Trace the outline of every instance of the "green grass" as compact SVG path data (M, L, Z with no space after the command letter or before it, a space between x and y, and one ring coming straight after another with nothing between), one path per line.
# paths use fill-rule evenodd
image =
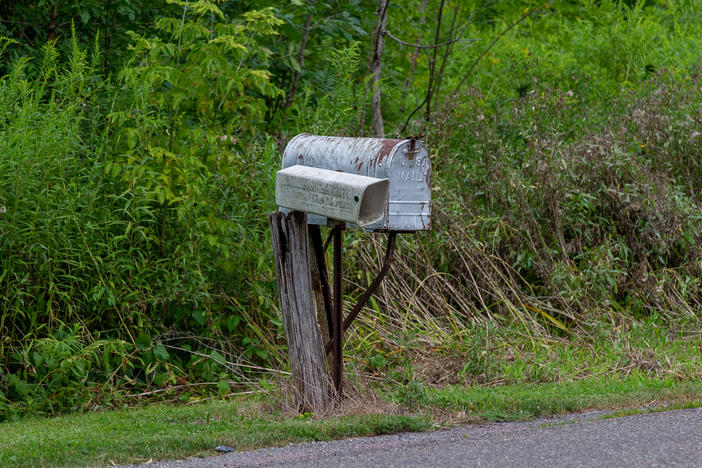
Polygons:
M308 416L282 418L271 412L264 415L258 414L257 403L250 400L231 402L218 402L186 407L155 406L143 409L79 414L48 419L39 418L0 425L0 466L54 466L103 465L146 462L150 459L156 460L215 455L214 447L224 444L240 450L281 445L292 442L314 441L428 429L431 425L426 417L398 415L367 415L336 417L324 420L312 419Z
M691 401L702 397L702 380L678 381L671 379L660 380L645 376L634 375L623 379L604 378L546 384L524 384L491 388L454 386L438 389L422 389L417 399L423 407L447 410L461 413L464 421L487 420L492 421L523 420L544 416L594 409L607 409L611 408L628 409L657 402L682 401Z
M249 398L226 402L211 402L195 406L177 407L162 405L141 409L78 414L48 419L36 418L0 425L0 466L52 466L103 465L215 455L214 446L225 444L241 450L270 446L278 446L293 442L328 440L350 437L422 430L457 422L523 420L536 417L597 408L617 408L619 413L657 402L672 402L674 407L686 407L702 398L702 381L657 380L649 377L634 375L625 379L605 378L546 384L522 384L498 387L469 387L451 386L440 389L428 388L418 384L388 388L385 397L400 406L406 414L362 414L316 419L308 415L289 417L269 408L258 399Z
M692 409L702 407L702 399L698 400L679 402L675 402L661 406L656 406L649 408L620 409L604 415L593 418L599 420L610 419L633 415L655 413L673 410Z

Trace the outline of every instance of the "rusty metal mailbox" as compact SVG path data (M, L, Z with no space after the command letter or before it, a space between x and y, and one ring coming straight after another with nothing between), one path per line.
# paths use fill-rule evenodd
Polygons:
M390 269L398 233L431 230L431 164L424 143L415 139L389 139L336 137L299 134L289 142L283 154L282 169L276 174L276 201L282 210L271 215L271 229L276 231L275 239L281 239L292 232L309 234L313 251L329 332L329 339L324 347L325 351L333 353L333 381L338 392L341 388L343 379L343 334L363 308ZM387 247L381 270L345 317L343 315L343 267L342 263L343 233L347 222L373 232L387 232ZM325 254L326 248L333 238L334 256L333 262L334 280L333 295L329 283ZM287 219L287 210L307 213L305 217L296 217L297 228L283 233L281 218ZM322 242L320 225L327 225L332 228L326 243ZM277 271L290 264L278 254ZM278 250L283 252L285 243L280 243ZM309 263L310 259L305 253L304 261Z
M389 179L389 194L384 216L380 221L364 226L367 231L386 231L407 232L429 230L431 225L431 163L426 148L422 142L414 139L393 139L336 137L299 134L289 142L283 154L282 165L283 169L299 165L381 179ZM308 217L308 224L328 225L327 217L310 213Z

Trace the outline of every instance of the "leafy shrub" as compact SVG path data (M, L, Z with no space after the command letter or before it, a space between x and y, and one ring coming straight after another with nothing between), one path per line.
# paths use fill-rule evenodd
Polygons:
M115 83L100 78L98 51L90 55L73 40L73 52L64 66L51 43L46 48L39 76L25 75L26 60L18 60L0 84L0 172L0 205L7 209L0 217L3 301L0 305L2 341L0 353L4 377L0 387L20 412L60 411L95 403L90 393L113 383L115 391L183 383L189 378L222 380L242 379L242 371L227 362L275 360L280 351L274 345L281 323L274 318L272 268L259 251L268 244L265 213L272 209L270 197L275 157L274 142L259 135L266 98L280 94L265 69L266 51L256 43L257 36L273 34L278 21L269 10L251 11L235 24L213 22L202 13L224 18L212 2L183 3L183 17L159 20L156 38L134 38L134 60ZM125 361L87 357L120 345L119 353ZM216 344L197 351L209 337L218 337ZM89 370L104 365L109 368L92 376ZM63 335L65 329L71 329L70 339Z
M295 115L294 124L295 133L308 133L324 135L351 135L358 130L361 124L360 116L363 112L364 100L362 87L356 81L356 73L359 66L359 43L352 43L347 47L333 50L327 58L328 72L325 81L320 85L320 89L314 90L309 87L305 88L302 101L294 106L292 110ZM317 94L319 95L317 99L312 98Z

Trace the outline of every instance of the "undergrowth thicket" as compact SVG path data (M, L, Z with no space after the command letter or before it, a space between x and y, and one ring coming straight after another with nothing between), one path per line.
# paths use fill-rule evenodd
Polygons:
M296 132L349 135L370 134L365 51L371 26L346 13L320 19L319 44L331 52L308 52L309 73L284 42L297 16L282 6L241 11L204 1L179 4L181 13L154 18L154 26L131 34L129 54L120 68L106 74L102 41L80 45L75 32L65 55L52 42L41 48L41 59L9 58L0 86L0 421L21 415L129 405L148 395L188 401L208 389L225 396L286 361L265 215L274 209L273 184L281 145ZM429 122L410 120L410 131L424 130L433 165L433 232L402 237L392 272L350 336L347 348L359 373L377 373L404 383L554 381L601 373L643 372L698 379L702 370L699 330L702 324L702 124L700 68L702 13L697 1L630 5L605 1L479 7L467 33L477 41L459 43L445 69L444 88ZM405 79L411 53L387 45L383 89L387 136L401 129L409 112L423 99L429 57L420 56L412 82ZM346 293L353 298L373 274L382 256L381 239L359 234L348 242L346 261L351 274ZM471 68L483 49L528 8L540 10L504 36ZM297 71L301 85L295 99L286 107L283 87ZM17 41L0 39L5 56L17 55ZM392 9L389 24L397 24L403 12ZM411 21L406 34L417 33L419 21ZM591 362L597 369L578 368L577 362ZM544 366L558 359L564 366Z

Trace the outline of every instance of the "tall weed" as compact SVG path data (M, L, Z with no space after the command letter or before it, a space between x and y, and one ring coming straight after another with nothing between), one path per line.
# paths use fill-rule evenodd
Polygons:
M73 41L73 54L63 61L50 43L46 48L40 75L25 75L27 60L18 60L0 84L0 204L6 211L0 215L1 291L0 397L7 409L0 418L25 412L60 411L97 404L94 396L109 385L114 395L163 386L183 386L191 379L220 382L221 390L261 370L280 359L281 324L275 316L273 270L260 250L268 248L265 214L273 209L270 198L276 155L273 141L259 134L266 98L280 94L265 69L266 51L256 40L272 33L279 22L269 10L251 11L234 24L217 21L223 17L214 3L183 4L184 16L160 21L154 37L134 37L134 60L115 83L100 76L98 53L88 54ZM82 358L104 352L104 361ZM207 7L207 18L197 9ZM68 344L64 330L71 330Z

